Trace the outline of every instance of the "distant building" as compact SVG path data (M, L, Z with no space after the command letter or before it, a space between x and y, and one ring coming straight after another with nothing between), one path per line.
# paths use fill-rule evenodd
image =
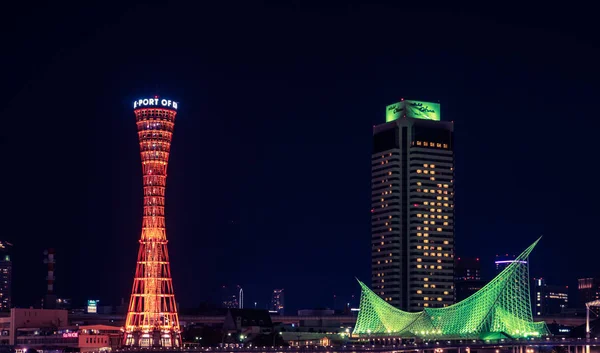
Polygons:
M240 286L235 287L237 288L232 289L226 286L222 286L221 293L221 303L223 308L235 309L239 309L241 304L240 299L240 290L241 290Z
M16 353L38 350L46 352L108 352L120 347L122 335L120 327L104 325L68 325L68 310L46 309L31 309L11 308L10 316L0 317L0 327L2 327L2 335L0 335L0 345L14 346Z
M229 309L225 317L223 328L224 332L234 333L240 333L246 335L268 334L272 332L273 325L268 310L246 309Z
M498 274L515 261L516 257L515 255L510 255L506 254L504 255L496 255L495 262L496 274ZM523 263L525 264L528 262L525 260L520 260L522 264Z
M595 277L593 278L584 278L578 279L579 303L580 308L585 308L585 303L600 299L600 277Z
M68 310L72 309L72 300L69 298L57 298L56 301L56 309L59 309Z
M531 297L532 312L534 316L540 316L560 314L568 307L568 286L548 285L543 278L533 278L531 286Z
M467 298L479 290L486 284L481 278L481 264L479 258L470 258L460 257L455 259L454 271L455 293L455 301L457 302Z
M11 247L12 249L12 244L4 241L0 241L0 311L9 311L11 307L12 303L12 263L10 253Z
M284 315L284 290L282 289L275 289L273 292L272 296L271 305L271 312L276 312L280 314L280 315Z

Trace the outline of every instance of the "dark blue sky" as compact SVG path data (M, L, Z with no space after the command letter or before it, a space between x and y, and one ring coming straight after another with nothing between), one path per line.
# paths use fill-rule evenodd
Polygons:
M273 288L286 288L286 303L291 309L332 305L334 293L343 300L360 290L353 277L370 280L370 157L372 125L384 122L384 107L402 97L442 102L442 119L455 121L456 171L456 251L459 256L480 256L490 269L495 253L518 253L541 235L545 236L532 256L532 274L547 276L550 283L574 285L577 276L598 275L597 250L600 243L595 225L600 194L596 181L600 52L590 11L580 8L505 7L494 9L428 8L383 2L367 5L357 3L328 5L269 2L134 5L129 4L70 7L57 4L17 10L3 25L3 93L1 143L6 153L2 177L5 195L4 230L0 236L14 242L14 302L23 307L31 304L45 293L43 248L57 248L56 292L80 301L96 297L107 303L129 298L141 224L142 199L140 159L131 101L156 93L180 101L169 171L167 194L167 228L176 296L184 308L215 298L220 284L243 285L247 303L265 304Z

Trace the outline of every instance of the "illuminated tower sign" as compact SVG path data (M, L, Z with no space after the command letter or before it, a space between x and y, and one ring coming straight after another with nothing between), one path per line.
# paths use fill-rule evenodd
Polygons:
M138 347L181 347L180 329L171 276L165 228L165 193L168 159L174 127L174 122L178 106L176 102L156 97L136 100L133 104L140 145L143 174L143 187L144 201L142 230L133 287L125 325L124 345Z

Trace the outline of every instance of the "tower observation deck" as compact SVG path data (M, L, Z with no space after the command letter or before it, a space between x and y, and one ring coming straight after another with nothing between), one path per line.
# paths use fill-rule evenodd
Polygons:
M181 347L181 338L179 322L171 276L165 227L165 193L168 161L178 103L157 96L148 99L141 99L134 102L134 109L140 146L143 174L143 192L144 198L142 230L133 286L124 329L123 345L133 347Z

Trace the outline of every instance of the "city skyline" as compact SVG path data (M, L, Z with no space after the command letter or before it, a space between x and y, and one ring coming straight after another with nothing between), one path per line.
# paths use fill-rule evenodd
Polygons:
M584 173L595 149L593 100L599 95L596 87L598 46L556 24L535 30L518 18L497 24L490 14L436 13L387 5L336 11L271 6L227 9L206 5L199 20L174 5L148 5L91 14L83 8L39 8L8 21L21 33L8 41L12 49L1 116L12 117L0 140L7 151L8 171L2 177L7 190L8 220L5 239L14 244L12 258L14 303L19 306L33 305L44 295L46 286L42 250L56 248L56 294L81 302L94 298L115 303L129 296L142 212L141 174L129 103L143 94L168 94L181 102L182 113L169 176L167 221L170 253L187 260L172 264L175 290L182 307L194 307L214 297L223 281L242 285L247 304L268 301L274 288L286 288L286 310L332 305L332 296L360 294L354 278L370 279L369 261L370 207L370 149L372 125L380 124L385 107L403 97L441 102L443 119L456 125L456 255L482 258L484 275L496 253L514 253L513 240L544 235L544 242L531 258L532 276L543 276L550 283L576 287L576 278L596 277L593 251L598 245L585 226L571 220L594 218L595 188L583 195L574 184L574 172ZM149 56L139 50L140 40L152 36L172 45L169 49ZM144 20L157 13L172 13L160 31L144 26ZM579 147L575 154L562 147L566 126L579 133L572 142ZM205 34L222 23L233 24L215 40ZM577 236L592 239L587 248L564 240ZM320 292L308 296L307 283L324 282ZM398 24L391 15L401 10L413 13ZM422 28L416 18L429 17L432 27ZM556 30L565 49L556 53ZM395 46L400 37L415 47ZM360 30L350 28L350 23L364 23ZM587 54L573 57L576 48ZM501 245L489 239L506 239Z

